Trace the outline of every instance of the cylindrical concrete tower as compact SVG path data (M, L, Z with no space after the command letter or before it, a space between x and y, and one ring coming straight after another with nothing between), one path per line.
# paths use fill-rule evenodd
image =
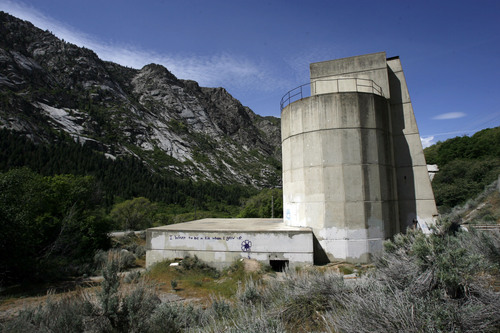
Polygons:
M374 93L346 92L338 92L313 96L292 103L283 109L281 117L282 125L284 216L286 223L292 226L306 226L312 228L320 246L316 260L321 261L321 248L330 260L348 260L354 262L367 262L370 254L380 249L384 240L398 231L396 197L394 182L394 165L391 144L389 104L385 98Z
M385 52L311 64L311 96L306 98L292 92L284 96L281 118L282 132L284 219L289 226L312 227L315 237L315 259L317 263L339 260L354 262L367 262L371 254L381 250L383 241L397 233L417 224L425 230L437 212L435 205L414 115L399 58L386 59ZM301 98L289 104L293 96Z

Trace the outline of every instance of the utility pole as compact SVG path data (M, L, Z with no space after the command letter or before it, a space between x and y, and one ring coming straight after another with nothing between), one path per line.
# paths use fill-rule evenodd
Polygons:
M272 197L272 208L271 206L272 212L272 218L274 218L274 198L273 193L271 199Z

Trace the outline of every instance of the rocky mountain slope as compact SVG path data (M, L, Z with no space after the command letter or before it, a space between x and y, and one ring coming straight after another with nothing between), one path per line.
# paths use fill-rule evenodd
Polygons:
M87 145L113 159L125 155L134 155L141 159L155 172L170 172L196 180L206 180L224 184L235 183L264 187L280 186L281 180L280 119L272 117L261 117L235 99L223 88L205 88L192 81L178 79L162 65L150 64L138 70L103 61L91 50L78 47L57 38L50 32L39 29L28 23L0 11L0 128L9 128L29 137L36 142L47 142L53 133L62 131L74 140Z

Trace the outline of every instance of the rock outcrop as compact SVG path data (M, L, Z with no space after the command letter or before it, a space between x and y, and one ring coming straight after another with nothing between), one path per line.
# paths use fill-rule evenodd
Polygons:
M170 172L197 180L206 180L224 184L238 183L262 187L273 187L281 185L280 119L272 117L261 117L235 99L223 88L211 88L201 87L194 81L178 79L163 66L155 64L148 65L139 70L125 67L114 63L103 61L91 50L78 47L57 38L50 32L39 29L28 23L0 11L0 128L9 128L40 142L50 140L50 133L62 131L78 142L87 144L113 158L123 155L134 155L142 159L155 172Z

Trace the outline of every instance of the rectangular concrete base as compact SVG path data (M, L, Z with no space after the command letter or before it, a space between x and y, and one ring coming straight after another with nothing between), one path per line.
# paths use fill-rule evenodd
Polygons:
M313 235L310 228L291 227L285 225L281 219L205 219L189 222L147 229L147 243L146 266L148 267L157 262L168 259L183 258L187 256L196 256L203 261L212 266L220 269L229 266L241 258L250 258L271 265L275 262L285 263L290 267L313 264Z

